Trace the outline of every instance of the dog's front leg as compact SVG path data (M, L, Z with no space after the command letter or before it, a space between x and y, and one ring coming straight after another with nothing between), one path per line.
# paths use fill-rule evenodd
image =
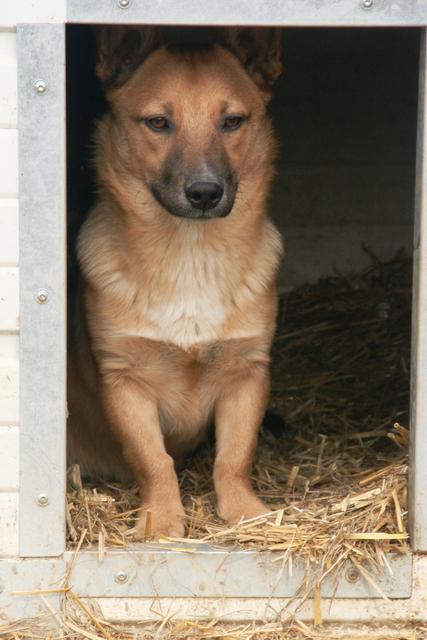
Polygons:
M138 483L142 500L141 511L136 528L135 537L141 539L148 535L156 537L160 535L183 537L184 533L184 512L180 497L178 483L173 460L166 452L158 414L158 410L155 402L142 396L139 387L131 382L124 380L104 387L104 404L117 437L122 445L124 457L130 466ZM151 518L151 524L146 518ZM146 515L149 509L150 516Z
M231 523L261 515L269 510L255 494L250 479L253 456L256 448L258 433L267 405L269 389L269 381L267 368L257 366L252 373L235 383L231 387L217 402L215 414L216 428L216 444L217 450L214 468L214 481L217 498L217 509L220 516Z

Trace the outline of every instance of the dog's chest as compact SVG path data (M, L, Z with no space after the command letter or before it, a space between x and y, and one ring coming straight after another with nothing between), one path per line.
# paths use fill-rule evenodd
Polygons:
M188 347L197 342L215 340L218 336L218 332L226 317L224 305L216 296L208 297L205 292L198 290L182 290L182 296L178 289L173 297L162 304L147 309L147 317L155 331L153 336L145 336L176 344L184 348Z
M167 273L160 271L152 276L147 288L142 288L137 299L137 334L147 338L172 343L182 348L186 349L197 343L216 340L229 312L230 302L229 282L225 266L216 252L206 253L191 247L191 250L167 267Z

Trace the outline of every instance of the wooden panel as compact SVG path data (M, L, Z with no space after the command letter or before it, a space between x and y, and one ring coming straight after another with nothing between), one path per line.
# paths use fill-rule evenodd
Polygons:
M5 27L14 27L17 23L40 22L60 22L65 20L65 0L16 0L10 1L2 0L0 3L0 26Z
M0 333L0 354L2 358L13 359L17 361L19 360L19 335L16 333Z
M19 271L17 267L0 267L0 331L17 331L19 324Z
M17 61L16 36L16 32L9 30L5 31L0 29L0 65L15 65L16 67Z
M19 431L17 426L0 426L0 492L5 491L19 490Z
M18 493L14 492L8 493L0 493L0 556L16 556L18 552Z
M19 361L11 358L0 357L0 425L6 425L17 424L19 420Z
M17 266L19 257L19 244L18 209L18 201L14 199L10 199L0 200L0 266Z
M18 193L18 152L17 148L18 140L17 129L0 129L0 195L4 197L16 197Z
M0 31L0 85L1 89L0 94L0 127L17 127L17 65L16 42L16 32L10 32Z

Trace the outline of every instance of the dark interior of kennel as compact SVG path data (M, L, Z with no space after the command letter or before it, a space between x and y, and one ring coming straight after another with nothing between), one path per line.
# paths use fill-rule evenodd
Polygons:
M388 256L402 246L410 253L412 244L419 33L417 29L283 29L283 52L284 74L277 85L270 108L280 144L276 178L270 202L270 211L285 237L286 255L280 275L280 284L283 288L310 281L334 271L347 272L363 266L368 258L361 245L365 243L378 255ZM70 280L74 280L73 247L76 233L95 196L94 176L91 167L91 137L94 121L106 107L95 73L95 40L93 27L74 25L67 27L68 208L69 214ZM201 28L199 32L211 38L212 32Z

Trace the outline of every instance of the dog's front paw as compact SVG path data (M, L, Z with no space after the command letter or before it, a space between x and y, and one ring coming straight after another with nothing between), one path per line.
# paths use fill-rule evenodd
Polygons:
M253 492L248 490L242 491L230 491L223 495L218 497L217 511L219 516L230 524L235 524L242 520L245 520L261 516L271 511Z
M183 537L185 533L185 527L184 523L185 515L183 508L181 504L169 504L171 505L155 506L142 505L141 514L136 526L131 533L133 540L148 540L157 539L160 537Z

